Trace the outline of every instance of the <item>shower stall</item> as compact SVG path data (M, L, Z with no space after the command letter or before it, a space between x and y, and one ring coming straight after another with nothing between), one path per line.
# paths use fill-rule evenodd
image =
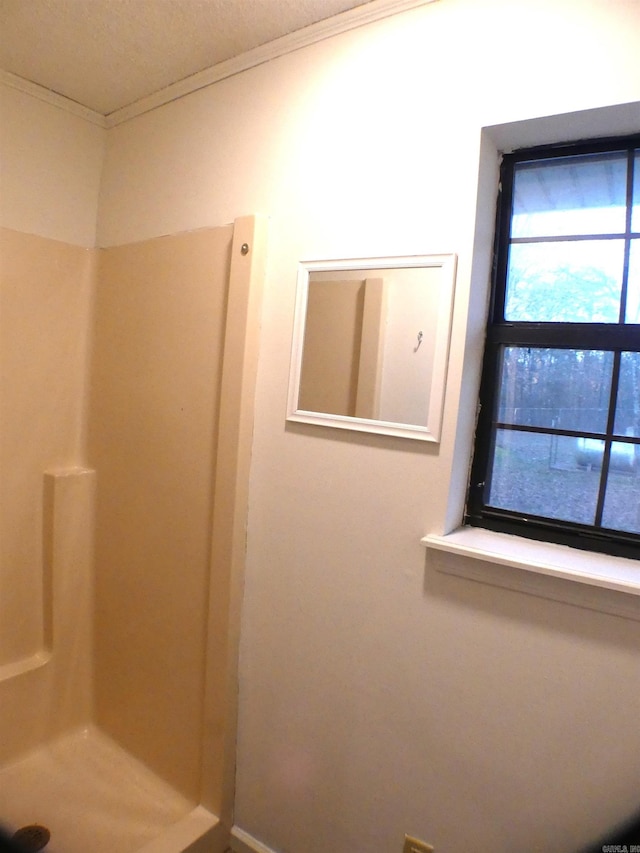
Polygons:
M221 853L227 846L233 811L239 615L242 588L259 317L266 248L266 222L250 215L231 224L100 250L89 250L2 228L0 235L0 825L10 834L26 827L43 827L51 853L205 853Z

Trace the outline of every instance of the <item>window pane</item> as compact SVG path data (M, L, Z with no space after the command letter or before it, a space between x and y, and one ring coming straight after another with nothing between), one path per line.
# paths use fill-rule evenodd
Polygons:
M640 239L635 239L631 241L627 292L627 298L625 318L625 322L636 324L640 323Z
M637 151L634 159L633 205L632 214L632 223L631 230L634 232L640 232L640 151Z
M500 376L498 422L511 424L595 432L606 431L613 361L613 353L600 351L520 347L504 347L502 354L502 368Z
M587 234L622 233L625 229L626 183L626 153L579 155L535 164L527 163L516 166L514 178L512 237L561 236Z
M614 428L615 435L628 436L640 437L640 353L632 352L623 352L621 356L620 371Z
M488 505L521 513L586 524L593 524L595 515L600 473L594 466L578 466L578 438L509 430L497 430L490 490Z
M602 525L606 527L627 532L640 533L640 483L637 472L638 447L632 444L621 442L612 443L610 466L604 505Z
M510 245L505 306L505 319L510 321L539 322L619 322L621 285L624 257L624 240L587 240L571 242L562 241Z

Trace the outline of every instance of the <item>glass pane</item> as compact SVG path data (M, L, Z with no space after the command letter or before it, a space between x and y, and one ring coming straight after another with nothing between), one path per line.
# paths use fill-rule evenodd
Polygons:
M632 352L622 352L621 357L620 370L614 427L614 434L621 436L629 436L640 437L640 353Z
M621 233L625 231L626 181L626 153L584 155L516 165L514 179L512 237L560 236L590 234Z
M579 439L568 437L508 430L497 430L490 490L488 505L526 514L587 524L594 523L600 474L594 465L579 466L578 447Z
M500 377L498 421L511 424L595 432L606 431L613 361L612 352L541 348L505 347L502 353L502 368Z
M625 322L636 324L640 323L640 239L635 239L631 241L627 292L627 297L625 317Z
M637 460L640 456L638 446L622 442L614 442L612 446L609 472L602 521L603 526L617 530L636 533L640 533L640 482L637 472Z
M624 257L624 240L588 240L571 242L562 241L525 244L513 244L510 248L505 306L505 319L510 321L539 322L619 322L621 285Z
M633 200L632 221L631 230L634 232L640 232L640 150L635 153L634 164Z

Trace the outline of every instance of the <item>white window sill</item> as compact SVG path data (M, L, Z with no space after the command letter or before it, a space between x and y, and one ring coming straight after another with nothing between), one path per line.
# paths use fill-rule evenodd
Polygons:
M631 618L640 620L640 561L609 556L471 527L464 527L445 535L427 535L421 540L431 554L437 570L462 577Z

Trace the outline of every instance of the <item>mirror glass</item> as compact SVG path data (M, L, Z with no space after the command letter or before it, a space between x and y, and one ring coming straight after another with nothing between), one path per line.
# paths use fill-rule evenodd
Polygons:
M447 365L455 270L455 255L445 255L306 262L300 263L290 377L288 420L437 441L439 440Z

